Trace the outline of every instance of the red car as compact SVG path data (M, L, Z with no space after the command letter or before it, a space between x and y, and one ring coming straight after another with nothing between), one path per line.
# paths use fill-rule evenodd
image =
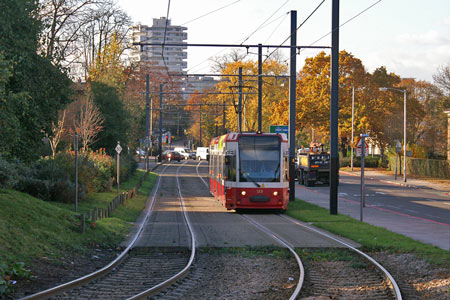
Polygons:
M172 150L167 150L162 153L162 159L165 160L163 159L170 161L175 160L179 162L183 159L183 158L180 153Z

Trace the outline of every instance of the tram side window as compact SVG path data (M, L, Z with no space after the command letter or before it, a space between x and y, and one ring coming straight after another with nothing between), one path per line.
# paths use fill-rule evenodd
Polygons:
M225 175L226 174L228 182L229 181L236 181L236 157L234 156L227 156L225 157L224 170Z

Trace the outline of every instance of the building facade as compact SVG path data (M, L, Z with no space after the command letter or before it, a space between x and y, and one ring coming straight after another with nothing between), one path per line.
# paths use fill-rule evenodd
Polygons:
M171 25L171 21L164 17L157 19L153 19L153 26L139 25L133 26L131 36L133 43L144 42L149 43L172 44L174 43L182 45L172 46L165 46L164 49L160 46L149 45L141 46L133 46L131 54L132 61L146 61L150 62L157 67L166 68L170 74L171 73L185 74L187 66L187 27Z

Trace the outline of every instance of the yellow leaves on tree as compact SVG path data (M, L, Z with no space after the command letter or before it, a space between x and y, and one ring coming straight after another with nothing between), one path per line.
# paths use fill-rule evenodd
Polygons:
M125 88L126 76L125 69L120 59L123 51L123 47L121 42L118 38L116 32L112 37L110 41L99 51L93 65L90 66L88 80L93 81L100 82L117 88L121 91Z

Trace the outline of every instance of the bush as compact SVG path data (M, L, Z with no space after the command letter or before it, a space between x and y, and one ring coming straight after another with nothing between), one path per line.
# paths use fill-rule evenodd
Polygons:
M125 154L127 155L121 155L120 158L120 181L125 181L127 180L134 174L136 170L138 165L133 156L134 155ZM114 178L117 173L117 161L118 160L114 159L113 170Z
M17 164L11 163L7 161L0 157L0 188L10 189L14 187L19 181L20 177L20 173Z
M379 162L380 160L379 156L368 156L366 157L365 158L365 167L372 168L376 168L379 166ZM341 157L339 161L340 165L340 167L350 167L351 165L351 158L349 157ZM359 157L354 157L353 162L353 166L356 167L361 167L361 158Z
M113 161L109 155L105 154L103 149L94 152L89 150L87 151L80 151L78 154L78 180L85 188L87 194L95 192L108 191L112 190L112 165ZM71 181L75 182L75 166L74 151L67 151L65 152L61 152L56 155L55 159L61 167L65 169L70 175Z
M15 189L29 194L46 201L54 201L58 202L71 203L75 201L75 184L70 180L70 176L58 163L58 162L52 159L42 159L35 162L31 167L26 170L15 187ZM79 187L79 199L82 200L85 198L84 188L82 184Z

